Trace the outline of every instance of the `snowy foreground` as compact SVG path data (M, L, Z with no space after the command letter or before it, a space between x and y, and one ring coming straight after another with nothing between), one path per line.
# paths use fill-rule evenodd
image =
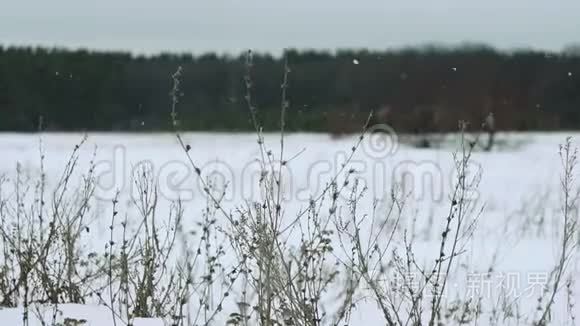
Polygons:
M463 321L464 324L488 325L494 310L507 305L518 318L497 320L496 325L531 325L537 318L538 299L549 284L549 276L559 259L562 228L562 161L559 155L559 146L571 134L498 134L498 145L490 152L475 150L467 174L479 184L469 191L469 199L473 204L469 219L478 225L464 246L450 277L446 297L450 302L457 298L478 298L483 306L479 321ZM390 196L392 188L399 189L398 199L405 201L400 231L392 249L405 250L404 236L414 239L413 249L418 263L427 266L438 254L441 235L450 205L450 198L456 177L453 153L459 148L458 135L449 135L438 148L420 149L409 146L405 140L374 136L364 140L342 171L341 166L348 158L358 136L334 139L327 135L309 134L289 134L285 139L283 160L288 161L283 173L282 197L284 218L290 219L309 204L310 199L325 188L337 173L350 170L361 188L368 188L358 204L361 215L383 214L392 204ZM83 172L93 159L97 184L90 219L90 235L83 240L81 250L103 252L110 236L111 208L116 191L120 191L119 211L124 216L136 210L130 199L137 192L130 177L143 164L147 164L156 178L163 209L168 210L170 202L182 199L185 213L184 228L193 229L202 218L202 212L208 202L201 184L173 134L89 134L87 141L80 149L79 164ZM224 210L230 211L260 199L264 191L258 187L260 150L254 134L219 134L196 133L183 135L193 161L201 170L201 175L218 189L225 189ZM13 193L17 167L25 178L36 180L40 173L39 138L45 155L43 162L48 190L57 184L71 152L84 135L78 134L53 134L35 135L0 134L0 175L6 175L4 194ZM579 251L576 247L567 269L567 278L561 282L552 311L550 325L571 325L580 311L576 303L580 297L580 276ZM85 305L69 304L59 305L56 320L64 325L122 325L120 321L115 322L109 309L94 299ZM350 319L350 325L384 325L385 321L372 297L361 295ZM21 325L23 309L19 308L0 308L0 325ZM50 325L55 308L45 304L30 313L30 325L41 325L40 316ZM232 289L231 302L224 300L224 311L212 324L223 326L240 295L239 289ZM275 161L279 158L279 135L269 134L265 139ZM134 319L133 326L170 325L170 321L158 319ZM226 243L224 261L234 260L233 253ZM345 190L340 199L348 202L349 192ZM225 222L217 213L218 224Z

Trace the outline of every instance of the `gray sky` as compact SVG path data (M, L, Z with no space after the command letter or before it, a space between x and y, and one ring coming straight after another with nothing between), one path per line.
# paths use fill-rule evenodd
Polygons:
M0 0L0 43L4 45L41 45L126 50L138 53L154 53L164 51L192 51L196 53L211 51L237 53L249 48L279 54L284 47L328 49L365 47L375 49L430 43L456 44L464 41L481 42L503 49L530 47L541 49L560 50L566 45L580 40L580 0L574 0L371 0L348 1L336 0L156 0Z

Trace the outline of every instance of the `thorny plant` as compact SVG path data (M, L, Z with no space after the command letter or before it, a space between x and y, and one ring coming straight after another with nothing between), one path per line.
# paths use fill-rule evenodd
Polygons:
M45 154L39 141L40 173L36 181L27 175L21 165L17 163L15 179L0 176L0 246L1 250L0 291L0 305L4 307L23 307L22 324L28 326L32 312L43 325L59 325L62 321L60 305L72 303L98 303L110 308L113 325L132 325L135 318L149 317L168 319L175 325L191 324L202 317L188 315L185 308L193 297L200 297L200 302L207 306L207 289L211 288L217 278L203 268L218 269L224 251L217 246L218 238L209 236L214 228L215 218L210 218L211 210L201 213L207 217L192 230L184 230L183 224L184 210L181 201L174 201L167 212L159 206L157 185L149 166L143 165L131 176L136 190L124 215L120 211L119 192L113 201L110 213L109 238L102 251L88 251L95 246L90 237L94 219L98 214L95 208L94 151L85 173L78 171L81 150L86 140L86 136L74 148L57 183L50 192L44 169ZM188 253L176 260L176 252L180 248ZM43 306L52 307L48 317ZM77 186L73 182L78 176L81 181ZM207 317L206 325L212 321Z
M290 218L286 216L283 197L283 171L300 153L287 159L285 152L285 124L289 102L287 97L290 68L286 59L281 88L280 125L279 151L276 155L266 144L260 125L257 109L252 100L252 55L249 51L246 58L245 97L257 137L259 150L261 200L237 207L233 213L227 212L216 195L210 192L202 177L202 172L194 162L190 149L176 129L176 136L189 161L199 177L209 198L227 221L222 230L228 239L240 265L235 271L242 276L243 289L236 303L238 309L230 314L227 323L237 325L246 325L256 323L260 325L319 325L331 322L337 325L347 317L352 305L355 282L341 295L343 302L335 316L329 316L324 301L329 301L331 285L336 283L340 265L328 262L333 260L332 233L332 222L340 192L336 188L339 175L344 172L349 175L355 171L345 171L348 162L362 141L368 126L368 120L357 143L352 149L351 156L320 194L313 194L309 206ZM176 107L181 68L174 74L173 103L171 113L173 127L178 127Z
M469 198L469 194L479 182L479 175L469 178L467 171L475 141L468 142L462 137L460 153L454 156L457 173L457 179L451 195L449 212L440 235L440 243L434 262L422 265L415 255L414 243L415 235L413 230L404 225L402 235L400 229L407 194L399 195L396 187L391 191L389 208L382 214L377 214L377 203L375 202L371 216L359 214L359 203L366 190L354 188L349 203L349 213L345 216L340 216L335 222L341 248L347 258L343 263L354 273L376 302L387 325L434 325L442 322L442 311L457 311L452 304L446 305L446 288L449 284L449 276L457 264L456 260L465 250L474 231L479 214L471 215L474 211L476 202ZM463 317L455 322L462 323L467 319ZM446 320L453 317L448 313ZM402 243L397 243L402 238Z
M534 325L543 326L548 324L551 318L552 310L556 296L563 286L565 286L564 282L570 282L570 280L566 281L568 272L568 267L572 263L578 244L578 221L577 200L580 193L580 189L574 189L574 171L577 164L577 149L573 148L571 142L571 138L567 138L565 143L560 148L561 163L563 168L563 174L561 178L561 187L563 194L561 213L562 219L562 230L558 261L550 274L549 280L550 280L549 286L546 286L542 296L538 297L538 310L540 314Z
M225 274L220 258L225 254L221 241L215 234L215 212L208 206L202 213L203 220L190 230L183 226L184 208L180 200L171 203L168 211L163 211L159 205L159 192L150 166L143 164L136 169L132 179L136 190L131 199L132 217L131 221L127 215L119 222L117 207L118 199L114 199L110 230L110 241L104 246L109 263L109 279L108 299L99 293L102 303L110 307L115 324L118 320L124 325L132 325L135 318L160 318L171 321L171 325L207 325L211 323L220 309L214 307L213 289L219 284L219 277ZM122 243L116 243L114 230L120 225ZM137 220L133 231L129 231L129 222ZM178 260L176 257L178 250L183 253Z
M93 292L88 284L104 274L100 262L95 255L83 253L80 249L86 244L83 240L90 231L91 202L95 187L93 172L94 165L92 160L78 187L71 183L79 162L79 150L86 140L84 137L75 147L52 193L48 194L44 164L45 156L41 141L39 146L40 162L40 175L37 181L28 180L19 163L16 168L16 176L12 187L8 187L9 180L5 178L0 183L0 236L3 266L0 276L0 286L1 304L7 307L23 306L23 324L28 324L31 304L50 304L56 307L60 303L85 303L85 299Z

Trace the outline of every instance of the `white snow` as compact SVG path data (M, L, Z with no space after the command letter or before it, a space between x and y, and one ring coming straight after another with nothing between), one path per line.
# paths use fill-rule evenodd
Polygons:
M455 293L473 290L468 288L475 280L477 289L497 293L499 281L492 282L488 290L484 275L493 264L492 280L511 276L513 294L521 299L520 313L533 319L542 280L555 264L558 251L554 238L560 222L560 189L561 161L558 154L559 146L569 134L561 133L501 133L497 135L498 146L491 152L475 151L469 171L471 175L482 174L480 187L471 195L484 208L476 232L466 252L460 259L466 273L473 279L454 279L450 291ZM435 257L443 220L449 207L450 190L454 179L453 153L457 146L457 135L448 135L439 149L416 149L405 143L405 137L401 136L394 152L383 155L385 147L392 148L388 139L374 139L372 144L363 142L349 165L370 190L360 206L370 209L373 199L386 199L395 181L405 180L404 189L410 192L407 226L416 218L417 240L415 250L419 260ZM145 161L151 163L158 178L161 193L167 201L181 198L186 200L186 211L198 216L206 202L202 189L173 134L90 134L86 145L81 150L81 164L86 167L97 145L96 167L99 184L97 195L103 200L96 206L105 214L116 189L121 189L125 203L132 191L129 179L133 167ZM246 200L258 199L260 192L254 184L258 177L258 147L255 134L188 133L182 137L190 145L192 158L202 170L202 175L229 182L226 205L232 208ZM311 195L324 187L348 156L357 139L356 135L336 139L324 134L288 134L285 141L285 159L295 157L288 162L284 187L285 214L289 216L307 203ZM0 134L0 173L14 178L16 162L20 162L24 171L33 178L39 174L38 135ZM46 156L45 165L49 186L55 184L71 151L82 134L42 134ZM87 319L86 325L113 325L110 311L102 306L61 305L59 318ZM352 326L364 323L371 325L384 324L381 316L370 301L360 305L353 317ZM91 243L100 251L107 240L109 217L105 215L93 221ZM1 325L22 325L22 313L20 309L0 309ZM567 314L565 301L559 296L554 313L554 325L563 325ZM266 145L278 154L278 134L266 134ZM134 326L163 325L161 320L136 320ZM580 282L575 282L575 301L580 300ZM569 269L580 272L577 258ZM31 316L31 325L40 325L36 316ZM48 306L45 316L52 316L52 307ZM123 204L122 210L131 211L130 206Z

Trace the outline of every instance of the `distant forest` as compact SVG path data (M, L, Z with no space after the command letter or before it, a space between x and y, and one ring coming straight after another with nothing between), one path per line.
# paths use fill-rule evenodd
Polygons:
M290 68L288 94L290 104L286 126L288 130L345 133L359 130L369 112L374 111L374 122L388 123L398 131L412 133L457 131L458 120L465 120L477 127L493 111L497 130L547 130L580 129L580 51L556 53L527 50L504 52L485 46L473 45L452 48L429 46L387 51L342 51L332 52L288 50L285 56ZM170 118L172 75L180 65L183 69L178 110L180 125L183 130L228 131L243 131L253 129L245 97L246 55L232 56L209 54L197 56L186 54L162 54L154 56L138 56L127 53L37 48L10 48L0 48L0 131L37 131L42 116L44 131L158 131L171 129ZM278 129L281 100L281 85L284 73L284 58L254 53L250 74L253 86L251 94L265 131Z

